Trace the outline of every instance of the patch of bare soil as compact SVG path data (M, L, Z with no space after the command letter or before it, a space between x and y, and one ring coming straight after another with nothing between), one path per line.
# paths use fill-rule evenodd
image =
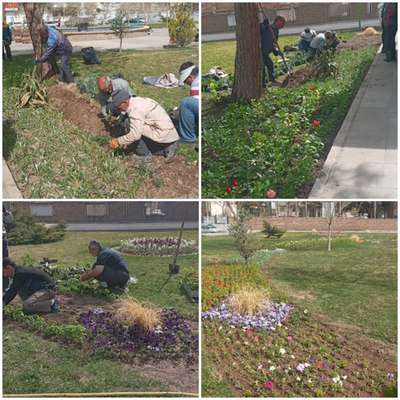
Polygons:
M166 163L164 157L158 156L154 156L151 163L143 168L148 168L148 174L143 185L139 189L136 195L140 198L194 198L198 196L198 165L197 161L190 162L181 156L176 156L171 163ZM130 160L130 166L134 169L138 167L138 163Z
M310 64L306 64L293 72L292 74L288 74L282 82L281 87L289 88L293 88L298 87L302 85L306 82L313 78L314 73L314 69Z
M361 33L361 34L356 35L349 40L345 42L341 42L338 47L338 49L354 49L352 50L368 47L374 46L378 47L381 43L381 34L379 33L370 35Z
M88 98L80 93L76 86L72 84L59 84L49 87L48 91L49 99L49 105L53 108L62 113L65 119L84 131L98 135L110 135L103 122L98 115L100 110L99 106L97 106Z

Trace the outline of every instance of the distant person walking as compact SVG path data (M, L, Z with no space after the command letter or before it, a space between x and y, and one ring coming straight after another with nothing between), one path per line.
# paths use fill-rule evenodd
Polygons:
M383 39L383 51L386 55L385 61L389 62L396 61L397 57L396 50L396 44L395 39L397 31L397 3L384 3L382 9L382 17Z
M58 71L58 77L60 81L68 83L74 82L74 78L70 68L70 58L72 54L72 46L70 42L64 34L53 27L43 25L40 29L40 35L42 43L47 44L47 48L43 56L35 61L38 63L50 63L55 71ZM57 58L61 59L60 67L57 66Z
M11 46L10 48L12 41L12 33L11 29L9 25L6 21L7 20L3 19L3 60L7 59L11 60L12 59Z

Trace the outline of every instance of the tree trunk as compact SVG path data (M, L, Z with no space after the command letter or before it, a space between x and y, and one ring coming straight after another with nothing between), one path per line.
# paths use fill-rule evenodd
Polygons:
M120 42L119 51L121 54L122 50L122 47L123 35L121 32L120 37Z
M39 29L43 22L43 12L45 4L35 3L23 3L24 13L25 11L26 18L30 33L32 44L34 49L35 59L37 59L41 57L43 53L43 46L41 42L40 33ZM39 70L42 77L48 74L51 68L51 66L47 63L39 64Z
M244 100L248 101L252 99L260 98L262 94L262 66L261 43L261 38L258 17L258 12L257 3L235 3L236 29L236 40L237 44L235 64L234 84L233 85L232 96L234 100Z

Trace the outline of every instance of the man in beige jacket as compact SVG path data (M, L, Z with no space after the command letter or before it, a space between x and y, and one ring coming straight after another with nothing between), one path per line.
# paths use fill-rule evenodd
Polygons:
M122 148L128 151L133 151L132 158L136 160L147 162L151 161L152 155L162 155L166 157L167 161L171 160L175 154L179 137L172 121L167 113L160 104L150 98L140 97L132 97L128 92L121 90L114 94L110 110L114 113L126 112L129 118L129 132L122 136L112 139L110 145L112 149Z

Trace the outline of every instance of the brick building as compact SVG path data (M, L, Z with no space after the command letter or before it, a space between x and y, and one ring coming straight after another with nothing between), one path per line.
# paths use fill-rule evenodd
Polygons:
M265 14L272 20L278 15L284 16L287 22L286 27L306 25L321 24L343 21L352 21L374 19L378 18L378 11L377 7L378 3L327 3L262 3ZM235 31L235 26L234 3L202 3L202 34L208 34Z
M167 222L198 222L198 202L119 202L115 201L105 202L82 202L68 201L66 202L14 202L5 204L13 210L26 213L36 216L39 221L46 223L55 223L59 222L72 223L114 223Z

